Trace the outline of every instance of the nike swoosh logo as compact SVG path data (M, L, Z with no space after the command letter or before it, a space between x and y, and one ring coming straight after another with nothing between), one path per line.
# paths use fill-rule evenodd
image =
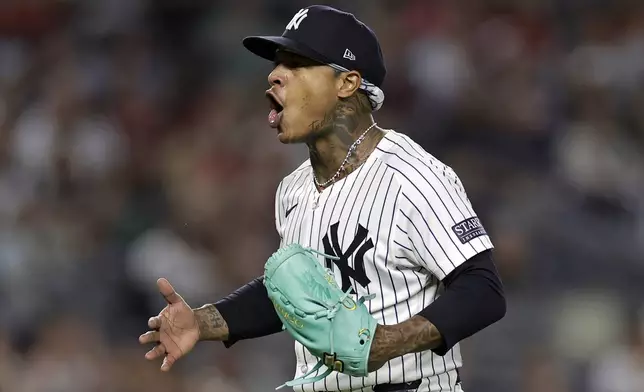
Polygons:
M297 204L294 205L286 211L285 216L285 218L289 216L289 214L299 205Z

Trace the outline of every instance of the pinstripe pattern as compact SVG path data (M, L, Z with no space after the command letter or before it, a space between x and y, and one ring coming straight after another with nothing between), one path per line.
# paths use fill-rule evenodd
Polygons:
M349 247L361 226L369 232L363 243L371 240L374 246L367 250L362 260L369 283L363 287L354 278L349 281L358 296L375 294L376 298L367 303L369 311L380 324L395 324L407 320L437 299L442 289L441 280L459 265L476 254L493 246L488 236L481 236L462 244L451 227L476 215L460 181L454 172L405 135L389 130L376 149L360 168L321 193L315 190L310 162L305 162L279 184L275 204L275 224L281 239L281 246L297 243L324 251L323 239L336 226L334 235L343 252ZM429 351L406 355L392 360L380 369L363 378L352 377L334 372L323 380L297 387L296 391L369 391L373 385L423 380L420 391L453 391L456 380L456 369L462 365L460 349L457 344L446 356L440 357ZM302 376L318 360L296 341L295 348L297 362L296 377ZM356 269L356 252L346 259L350 268ZM342 271L334 264L335 281L342 282ZM324 257L318 257L321 263L325 263Z

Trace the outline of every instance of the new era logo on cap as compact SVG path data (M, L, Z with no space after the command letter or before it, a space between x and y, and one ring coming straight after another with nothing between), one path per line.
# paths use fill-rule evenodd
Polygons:
M343 58L353 61L356 59L354 54L347 48L344 53Z

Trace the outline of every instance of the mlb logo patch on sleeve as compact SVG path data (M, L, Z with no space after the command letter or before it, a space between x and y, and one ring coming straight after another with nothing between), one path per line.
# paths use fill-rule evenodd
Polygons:
M471 217L454 225L452 229L463 245L465 244L473 239L487 234L478 217Z

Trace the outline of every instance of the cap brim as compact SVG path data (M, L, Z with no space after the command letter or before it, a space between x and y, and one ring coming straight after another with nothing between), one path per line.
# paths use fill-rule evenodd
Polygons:
M321 63L329 63L323 56L306 46L292 39L281 36L252 36L244 38L242 42L245 48L254 54L269 61L275 61L276 52L280 49L287 50Z

